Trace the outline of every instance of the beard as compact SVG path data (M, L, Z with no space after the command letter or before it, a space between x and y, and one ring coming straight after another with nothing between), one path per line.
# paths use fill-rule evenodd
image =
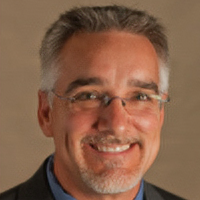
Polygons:
M140 160L141 159L139 163L131 169L124 168L123 165L123 161L117 158L114 159L98 160L103 167L103 170L96 172L90 166L85 160L79 160L79 167L80 175L84 183L90 188L97 193L104 194L115 194L128 191L135 187L141 180L143 176L143 169L142 167L143 159L141 156ZM110 138L103 136L105 137L89 137L83 140L85 142L90 141L88 142L94 141L92 142L98 143L100 142L105 144L122 143L126 142L122 140L117 138L117 139L111 136ZM142 148L142 143L138 139L138 143L140 143L140 147ZM130 139L135 142L136 141L135 137L134 139ZM127 138L126 141L127 143Z
M127 172L127 170L125 169L115 168L107 170L104 172L100 174L95 174L93 170L89 169L81 168L80 170L82 179L85 184L94 191L98 193L105 194L115 194L128 191L135 187L141 180L143 175L139 170L135 170L131 172Z

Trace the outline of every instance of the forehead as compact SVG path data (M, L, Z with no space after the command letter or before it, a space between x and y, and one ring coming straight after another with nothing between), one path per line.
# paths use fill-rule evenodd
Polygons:
M159 81L158 72L158 59L157 55L153 46L147 38L143 36L121 31L108 31L110 32L90 33L80 33L73 36L66 42L62 50L60 55L60 59L62 64L61 71L58 83L66 85L78 78L82 78L99 77L107 81L108 84L122 85L131 80L132 79L137 79L142 81L155 82L157 83Z

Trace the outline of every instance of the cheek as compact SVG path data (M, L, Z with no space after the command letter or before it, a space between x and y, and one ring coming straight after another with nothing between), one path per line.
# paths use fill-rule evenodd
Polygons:
M76 162L82 160L82 147L81 142L84 137L93 133L95 133L95 130L92 129L93 125L95 122L95 116L94 114L90 114L84 113L85 114L79 113L70 113L66 119L65 130L65 138L67 146L66 146L69 156L71 156L71 158L76 160Z
M60 143L62 143L60 146L62 146L67 149L68 152L70 152L70 149L75 149L77 150L81 148L80 143L80 142L86 135L91 134L95 132L95 130L93 130L93 125L95 122L95 115L93 114L81 113L75 112L77 113L68 112L56 119L57 123L56 128L57 126L57 132L54 139L55 139ZM65 144L63 144L64 141Z
M137 127L139 131L141 140L143 141L143 155L145 162L145 166L146 166L145 170L147 170L151 165L155 159L158 153L160 145L160 138L161 124L159 115L152 115L148 117L146 116L145 116L138 118L137 119Z
M83 113L85 114L78 112L80 113L76 112L78 113L70 113L67 118L66 121L66 129L67 129L69 133L75 134L79 136L85 136L83 135L88 134L92 133L93 129L93 125L95 124L95 120L96 118L94 114L90 113Z
M80 112L74 112L69 109L67 109L65 104L61 104L57 103L54 106L54 108L52 116L52 127L55 134L70 135L80 135L82 132L89 131L90 127L91 127L94 120L94 114L85 112L84 113Z
M62 159L66 160L66 162L69 162L69 159L72 160L76 158L76 160L79 160L79 156L81 155L81 147L80 142L84 136L85 137L88 134L92 133L92 126L94 123L94 119L95 121L94 113L93 115L85 113L84 114L80 113L64 112L60 110L56 113L54 113L53 122L54 140L57 154L62 157Z
M145 115L145 113L142 117L141 114L139 118L138 115L134 120L135 125L139 131L140 132L144 134L145 135L150 135L152 136L161 129L160 115L150 114L152 115Z

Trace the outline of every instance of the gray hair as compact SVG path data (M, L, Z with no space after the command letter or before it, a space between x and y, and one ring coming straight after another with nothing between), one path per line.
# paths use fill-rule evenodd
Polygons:
M42 42L42 45L40 51L41 64L42 68L41 79L41 90L48 92L52 90L55 84L58 77L59 66L60 66L59 54L65 43L72 35L78 32L89 32L89 33L113 30L126 31L134 34L138 34L147 37L154 47L158 56L159 60L160 85L159 86L161 92L167 92L168 88L169 71L168 62L168 47L166 35L165 35L163 26L157 21L157 19L150 15L146 12L128 8L123 6L115 6L93 7L87 7L75 8L60 15L59 19L49 28Z

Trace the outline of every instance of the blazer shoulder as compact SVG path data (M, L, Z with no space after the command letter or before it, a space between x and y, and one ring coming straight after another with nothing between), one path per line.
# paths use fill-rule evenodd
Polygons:
M18 193L20 186L20 185L16 186L15 187L8 190L0 194L0 200L16 200L17 198Z
M48 158L47 158L39 169L31 178L17 186L7 191L3 192L0 196L0 200L54 200L54 197L52 193L47 179L46 170L46 166Z
M163 200L187 200L183 198L169 192L152 184L145 182L145 190L146 200L156 200L154 199Z

